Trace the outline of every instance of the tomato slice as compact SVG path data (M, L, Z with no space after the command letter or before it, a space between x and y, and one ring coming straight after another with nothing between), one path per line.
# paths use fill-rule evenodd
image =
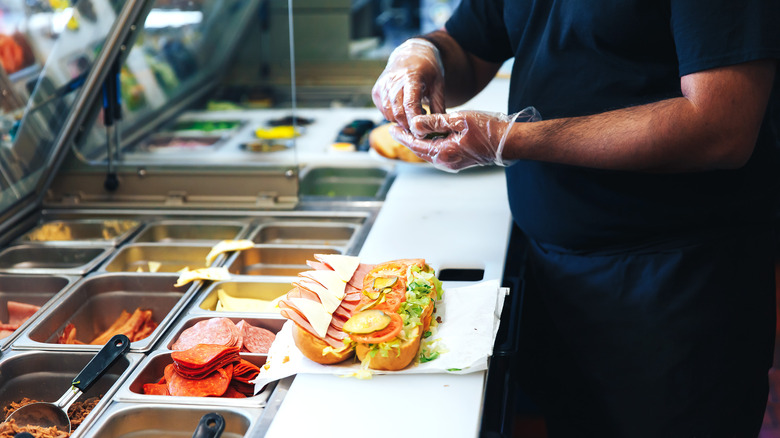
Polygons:
M370 343L374 344L391 341L401 332L403 325L403 321L400 315L396 313L386 313L391 319L389 324L381 330L366 334L349 334L350 338L356 342L363 343Z

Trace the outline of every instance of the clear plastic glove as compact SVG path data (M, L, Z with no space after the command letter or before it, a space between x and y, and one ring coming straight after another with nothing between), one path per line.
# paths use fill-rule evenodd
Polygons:
M399 45L391 54L385 69L379 77L372 90L373 102L387 120L394 122L408 131L412 117L425 114L422 105L426 102L430 105L431 113L441 113L445 112L444 95L444 69L438 49L429 41L417 38L412 38Z
M391 133L395 139L406 146L422 159L431 163L437 168L450 172L455 172L468 167L494 165L505 166L509 164L503 160L502 156L506 140L511 126L517 121L529 122L541 120L539 113L534 107L528 107L522 111L511 115L473 111L460 111L447 114L434 114L417 116L412 120L411 132L398 126L391 128Z

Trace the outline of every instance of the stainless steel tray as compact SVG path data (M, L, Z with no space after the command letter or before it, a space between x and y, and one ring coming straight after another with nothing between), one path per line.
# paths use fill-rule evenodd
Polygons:
M206 257L213 247L208 245L137 243L125 245L112 255L110 259L99 268L101 272L139 272L174 273L186 268L191 270L208 267L206 263ZM226 256L221 254L212 265L216 266L222 262Z
M260 225L248 238L258 244L315 245L322 245L346 248L350 246L358 228L356 224L332 222L328 223L314 222L279 222Z
M381 200L385 198L394 177L391 169L382 167L348 167L310 166L301 170L300 194L305 200L312 201L332 199L365 200Z
M311 269L306 263L307 260L316 260L313 254L341 254L342 252L339 248L327 246L293 246L271 245L254 245L253 247L245 250L237 251L227 258L225 265L232 274L241 275L284 276L295 276L301 272Z
M232 407L219 405L211 406L180 406L168 404L146 403L129 403L115 402L110 404L96 421L91 423L84 436L107 438L188 438L192 436L201 417L207 413L214 412L218 413L225 419L225 428L221 436L223 438L238 438L246 436L262 413L262 409L241 407Z
M9 316L6 304L9 301L16 301L42 307L9 336L0 340L0 351L7 349L17 337L33 324L36 319L45 312L48 307L70 287L74 284L78 277L57 276L9 275L0 274L0 321L8 322Z
M170 331L154 352L150 353L118 390L115 396L116 400L154 403L188 405L214 405L216 399L219 405L230 406L263 407L274 390L275 383L268 384L259 394L245 398L184 397L179 396L143 395L143 385L147 383L156 383L163 375L165 366L173 362L170 356L173 351L171 347L184 330L203 320L210 319L210 316L196 316L183 317ZM280 316L257 317L250 315L234 313L228 313L214 317L227 317L237 324L242 318L254 326L264 328L276 333L281 329L286 319ZM242 358L251 362L258 366L262 366L266 362L267 354L241 353Z
M215 243L224 240L237 239L243 235L248 227L248 223L237 222L194 220L165 220L147 224L132 241L136 243L154 243L211 242Z
M101 346L95 345L57 344L57 338L69 322L75 325L77 332L77 339L88 342L111 325L123 310L132 313L136 308L151 309L158 326L148 337L131 343L130 350L134 352L148 352L162 336L164 332L175 320L178 315L188 304L200 284L194 283L181 287L174 286L178 277L174 275L154 274L120 274L111 273L89 276L73 287L40 316L35 324L17 338L11 347L22 349L74 350L97 351Z
M292 288L291 284L295 277L269 277L247 276L233 276L230 280L211 283L197 293L192 305L188 308L188 313L207 314L214 317L223 316L228 311L216 311L218 300L218 291L221 289L232 297L239 298L249 298L270 301L284 295ZM268 312L243 312L245 313L258 316L267 314L278 315L278 310Z
M112 247L89 246L51 246L32 244L13 245L0 252L0 272L10 273L29 274L85 275L89 272L110 254Z
M8 350L0 361L0 405L3 409L12 402L18 401L25 397L43 401L54 402L71 386L71 382L94 356L94 352L23 351L19 350ZM139 354L127 353L108 369L80 399L85 400L90 397L101 396L101 400L72 435L72 437L84 436L84 432L105 407L109 404L112 397L119 385L130 373L143 357Z
M139 221L127 219L114 219L110 218L102 219L67 219L48 221L40 224L17 239L17 243L23 244L38 243L49 245L64 245L73 246L96 245L103 246L107 245L116 246L125 240L137 230L142 225Z
M238 406L254 408L260 408L264 406L274 388L274 383L269 384L258 394L250 397L242 398L200 397L193 397L158 395L147 395L143 393L143 385L149 383L155 383L163 377L165 367L174 362L171 358L171 351L153 351L145 359L119 389L114 396L116 401L130 401L146 403L172 404L182 406L195 406L199 405L212 406L216 404L223 406ZM242 358L253 363L258 366L262 366L266 360L266 355L241 353Z

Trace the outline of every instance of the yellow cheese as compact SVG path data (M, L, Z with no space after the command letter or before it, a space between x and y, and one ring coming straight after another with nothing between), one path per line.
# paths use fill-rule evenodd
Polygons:
M175 285L177 288L195 280L199 280L222 281L230 279L231 275L226 267L211 267L209 268L202 268L194 270L190 270L187 268L182 269L179 273L179 277Z
M223 240L215 245L206 256L206 264L211 265L218 256L223 253L228 252L248 249L253 247L254 242L246 239L240 240Z
M322 304L312 300L304 298L288 298L287 301L289 302L302 312L304 317L306 318L319 337L323 338L325 337L329 326L332 319L332 315L326 311Z
M335 254L314 254L315 258L319 261L328 265L333 269L344 282L348 282L352 277L358 267L360 262L358 257Z
M271 301L253 298L240 298L231 296L222 289L217 289L218 302L216 311L260 312L278 312L277 303L280 297Z

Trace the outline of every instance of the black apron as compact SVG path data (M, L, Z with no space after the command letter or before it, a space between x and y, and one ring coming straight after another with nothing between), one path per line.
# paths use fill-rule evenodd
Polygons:
M532 241L528 243L525 301L522 324L522 371L526 389L545 412L550 437L754 437L760 429L768 391L767 373L772 364L775 328L774 236L771 230L763 229L709 233L641 247L584 253L569 252Z

